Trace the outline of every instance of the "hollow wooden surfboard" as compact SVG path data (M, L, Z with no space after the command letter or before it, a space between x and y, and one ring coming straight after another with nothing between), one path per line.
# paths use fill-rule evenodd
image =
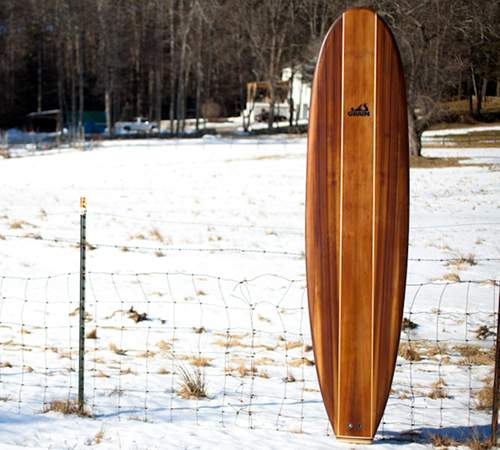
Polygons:
M334 23L323 42L315 72L309 120L306 198L306 261L310 320L317 373L326 410L337 438L354 442L371 442L381 420L390 391L398 349L405 290L408 244L409 197L409 160L406 98L404 78L399 54L392 34L383 21L370 9L356 8L347 11Z

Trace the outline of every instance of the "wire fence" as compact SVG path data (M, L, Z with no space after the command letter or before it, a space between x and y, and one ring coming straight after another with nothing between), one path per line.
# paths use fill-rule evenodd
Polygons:
M36 277L0 276L0 410L29 414L47 411L79 412L78 387L85 386L85 413L99 419L122 417L151 421L210 423L311 434L333 434L324 408L316 376L309 324L305 277L288 278L271 272L248 278L226 277L211 273L188 273L179 271L115 272L97 271L87 270ZM453 436L458 439L488 434L493 400L493 372L500 283L495 279L457 280L407 283L401 342L391 394L377 438L426 441L435 436ZM256 255L263 263L267 258L304 259L304 253L267 248L147 246L127 244L127 250L150 254L221 253L239 259ZM62 246L88 250L109 249L124 251L124 245L13 232L0 236L0 241L40 241L50 247ZM472 262L459 255L446 258L410 258L410 272L413 266L433 262L450 266L497 262L500 258L473 256ZM80 316L84 319L84 348L80 348ZM82 276L85 284L84 315L80 306ZM83 384L79 381L80 357L84 358ZM284 231L296 230L285 226Z
M305 433L331 433L316 379L309 327L305 280L286 278L271 274L240 280L224 278L207 274L88 272L85 323L85 402L88 413L98 418L123 415L148 420L210 422ZM490 419L498 290L498 283L490 281L433 282L408 285L400 349L392 391L379 433L380 438L419 439L433 433L465 435L488 424ZM78 386L79 272L39 278L0 277L0 325L1 329L0 396L2 409L24 413L34 413L59 408L62 401L67 409L76 399Z
M429 147L484 147L498 147L500 144L500 133L488 132L484 132L465 134L456 134L423 136L422 139L422 145Z

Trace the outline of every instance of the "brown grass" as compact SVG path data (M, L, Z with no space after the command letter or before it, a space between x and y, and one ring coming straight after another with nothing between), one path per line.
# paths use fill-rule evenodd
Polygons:
M273 322L268 318L259 314L258 314L256 318L257 320L262 322L269 323L269 324Z
M444 399L449 397L448 393L445 388L447 384L443 378L439 378L439 379L432 383L431 388L432 386L432 390L428 393L428 397L432 399Z
M137 373L134 370L128 367L127 368L121 369L120 372L121 375L127 375L131 374L134 375Z
M159 349L161 351L165 352L170 350L172 346L171 344L163 340L161 340L157 342L156 345Z
M433 358L439 355L445 355L449 352L448 345L445 343L441 343L443 344L435 345L435 344L430 346L425 349L425 354L430 357Z
M192 356L187 360L191 363L190 364L196 367L206 367L210 366L213 359L214 358L210 358L199 356Z
M219 339L213 342L213 344L218 346L225 347L242 347L245 345L238 339L229 337L228 339Z
M463 358L457 363L460 365L493 365L495 358L495 353L494 348L484 349L476 345L472 345L468 344L454 347L454 350L458 352Z
M303 341L296 340L298 341L286 341L280 346L286 350L289 350L301 347L303 346Z
M7 361L5 361L0 363L0 368L11 368L13 367L11 363Z
M401 357L409 361L415 361L413 362L419 361L421 360L421 356L415 348L411 345L407 343L403 343L399 345L398 355Z
M206 328L202 326L200 327L193 327L193 331L197 334L201 334L207 332Z
M118 355L122 355L122 356L126 355L126 351L122 349L119 349L114 343L110 343L109 345L109 349L113 352Z
M158 370L158 374L163 375L167 375L172 373L171 371L165 368L161 368Z
M46 413L51 411L58 412L65 415L76 415L84 417L93 417L87 409L80 410L77 400L55 400L44 406L43 413Z
M161 232L157 228L153 228L149 233L150 238L159 242L164 243L170 244L171 243L171 239L169 238L165 238Z
M455 272L449 272L445 274L442 277L443 280L453 282L458 282L461 280L459 274Z
M473 253L468 253L467 255L459 254L461 253L456 253L454 258L449 261L446 261L445 265L452 266L454 266L458 268L465 268L468 266L473 266L477 265L477 262Z
M491 410L493 403L493 376L491 375L486 377L482 380L485 385L478 391L474 394L475 400L475 408L480 411L485 410Z
M178 387L177 394L184 399L199 399L208 397L207 390L207 386L204 374L199 367L195 367L193 371L183 366L179 366L177 372L181 380Z
M267 357L261 357L256 359L255 360L255 364L258 365L271 365L275 364L276 361L274 359Z
M304 352L306 352L307 353L312 351L313 350L313 346L308 344L307 344L305 345L304 346Z
M315 364L314 361L311 360L306 357L302 357L304 358L297 358L291 359L288 363L289 366L294 367L299 367L302 365L308 366L312 366Z
M100 370L99 370L95 372L94 377L97 378L109 378L110 376L104 372Z
M28 222L27 222L23 220L15 220L9 223L9 228L12 229L22 229L25 225L29 225Z
M466 446L473 450L481 450L488 449L493 447L495 448L497 447L496 442L492 442L492 439L490 438L482 440L479 435L476 432L475 434L464 442L465 446Z
M458 446L460 443L454 439L446 435L431 434L429 437L430 442L432 443L433 447L440 448L447 448L451 446Z
M138 234L132 235L129 236L129 240L146 240L145 234L139 233Z
M97 339L97 332L96 328L94 328L86 334L86 338L89 339Z

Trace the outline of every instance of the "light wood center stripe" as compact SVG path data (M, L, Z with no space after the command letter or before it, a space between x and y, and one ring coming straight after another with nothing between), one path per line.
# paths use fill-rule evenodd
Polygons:
M341 72L341 121L340 128L341 132L340 159L340 209L339 246L339 290L338 294L339 302L338 320L339 326L338 343L337 374L338 378L337 387L337 431L340 431L340 411L341 405L339 404L340 394L340 377L341 343L342 323L341 319L342 315L342 252L343 244L342 240L343 224L343 166L344 144L344 76L345 32L345 12L342 16L342 55L341 59L342 63Z
M375 259L376 219L375 215L376 205L376 151L376 147L377 92L377 15L374 13L374 60L373 103L373 123L372 178L372 267L371 318L371 401L370 424L370 433L374 435L374 415L375 411L374 386L374 338L375 316L374 312L375 308Z

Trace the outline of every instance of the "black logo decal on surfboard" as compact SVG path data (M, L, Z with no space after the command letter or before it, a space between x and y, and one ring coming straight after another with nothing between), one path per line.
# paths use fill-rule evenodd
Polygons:
M369 106L365 103L360 105L357 108L351 107L350 111L348 112L348 116L369 116L370 114L368 107Z

